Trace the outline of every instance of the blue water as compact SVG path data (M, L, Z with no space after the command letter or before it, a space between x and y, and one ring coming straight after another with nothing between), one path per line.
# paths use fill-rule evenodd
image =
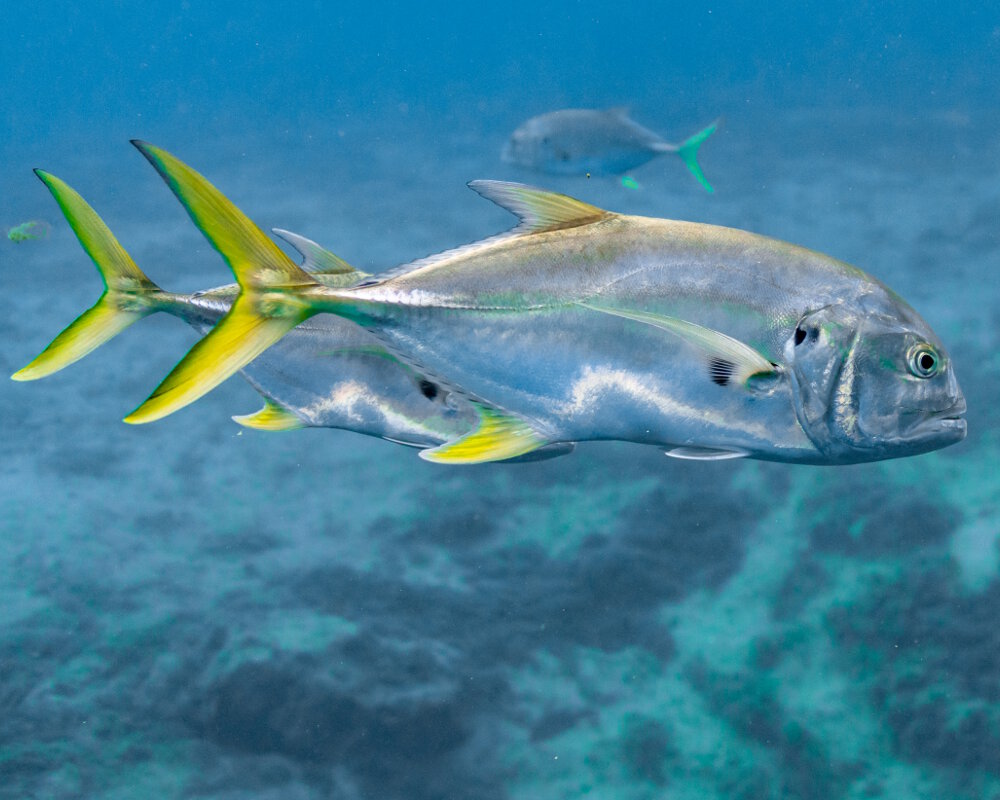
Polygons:
M395 5L150 3L30 4L7 10L0 34L0 226L37 218L53 224L47 240L0 244L0 366L7 375L22 366L101 292L98 277L31 167L44 167L82 191L148 274L166 288L187 292L229 282L229 272L127 139L159 143L204 173L260 224L299 230L370 271L504 230L512 219L465 188L471 178L531 180L614 210L726 224L788 239L860 265L908 298L948 344L970 406L967 441L918 458L845 468L794 467L753 462L677 463L651 448L604 442L547 463L450 469L422 462L411 450L337 430L268 434L239 429L228 417L259 408L259 397L237 378L167 420L135 428L120 423L196 340L177 320L149 317L78 364L39 383L0 382L0 796L15 798L483 798L935 798L1000 798L1000 442L998 438L1000 287L1000 12L981 2L752 4L503 4L468 13L451 4ZM563 107L620 106L672 142L723 116L700 160L717 193L707 195L676 160L659 159L634 171L638 190L610 180L526 175L498 159L505 137L527 116Z

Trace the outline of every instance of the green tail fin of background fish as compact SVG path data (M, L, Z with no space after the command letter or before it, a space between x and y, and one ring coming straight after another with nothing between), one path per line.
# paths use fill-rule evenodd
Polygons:
M713 193L714 189L705 176L697 159L698 151L700 147L708 137L718 129L718 120L704 129L691 136L678 146L677 153L689 170L699 182L709 193Z

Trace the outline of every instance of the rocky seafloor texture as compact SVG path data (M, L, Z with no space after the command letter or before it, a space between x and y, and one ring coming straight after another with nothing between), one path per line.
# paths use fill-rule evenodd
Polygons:
M257 395L237 380L163 422L136 428L119 423L194 340L175 320L150 318L74 367L40 383L0 387L3 471L0 483L0 796L23 798L376 798L383 800L546 798L953 798L1000 799L1000 525L997 436L1000 196L995 118L971 112L910 119L875 112L730 114L702 159L719 192L707 197L675 162L655 162L634 172L639 186L515 174L495 158L513 116L491 127L471 119L400 118L247 140L199 139L168 131L157 141L201 170L260 223L300 230L365 268L382 267L501 230L508 220L461 186L476 176L530 179L613 209L723 223L779 236L843 257L885 280L916 306L949 345L969 402L969 440L949 450L903 461L844 468L672 461L653 448L593 443L552 462L459 469L425 464L411 450L334 430L268 434L240 430L228 416L257 408ZM156 178L127 147L75 140L45 165L90 198L145 271L166 287L190 290L227 282L227 273ZM4 218L39 217L54 223L49 240L4 246L0 365L9 375L98 295L98 279L44 190L25 178L0 201Z

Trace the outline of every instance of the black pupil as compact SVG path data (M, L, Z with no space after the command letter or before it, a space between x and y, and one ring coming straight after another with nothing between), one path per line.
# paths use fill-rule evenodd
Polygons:
M796 327L794 334L794 345L800 345L804 341L806 337L806 332L800 327Z
M934 367L936 362L932 354L924 352L918 358L918 365L923 372L930 372Z

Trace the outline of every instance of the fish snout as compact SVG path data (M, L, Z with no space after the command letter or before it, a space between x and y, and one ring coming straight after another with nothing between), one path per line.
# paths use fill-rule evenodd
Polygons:
M967 422L965 418L967 406L964 396L959 392L951 404L943 408L931 409L902 409L903 418L909 417L912 421L907 439L932 439L941 440L941 446L963 440L967 434Z

